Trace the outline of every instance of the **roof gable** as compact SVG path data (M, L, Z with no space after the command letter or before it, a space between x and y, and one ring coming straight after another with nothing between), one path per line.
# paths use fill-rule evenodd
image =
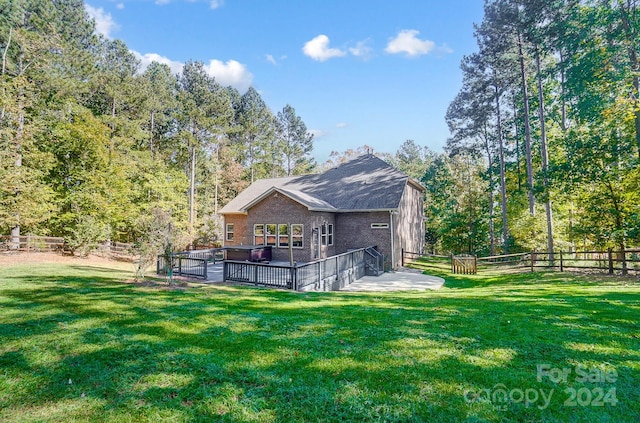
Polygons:
M363 155L320 174L305 175L294 177L267 179L256 181L233 200L221 209L221 213L245 213L267 195L275 190L280 192L311 210L334 211L354 211L387 210L398 208L407 183L413 181L406 175L373 155Z

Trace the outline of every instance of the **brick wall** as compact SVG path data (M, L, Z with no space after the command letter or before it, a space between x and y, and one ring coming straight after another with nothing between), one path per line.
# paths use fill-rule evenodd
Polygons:
M371 246L377 246L379 251L385 256L385 268L391 267L391 242L390 213L386 211L383 212L373 212L341 213L336 216L336 231L337 253L343 253L350 249L361 248ZM371 229L371 223L384 223L389 225L389 228Z
M253 244L253 230L254 224L303 224L303 248L293 248L293 255L294 261L303 262L313 261L317 255L315 250L319 247L314 243L313 228L320 228L323 223L335 225L334 213L324 212L313 212L284 195L280 193L274 193L249 209L246 221L248 238L247 243ZM289 248L272 247L273 260L280 261L289 261ZM337 254L334 246L320 246L321 250L318 254L319 259Z
M224 241L223 245L226 246L247 245L251 243L246 228L246 215L238 214L229 214L224 216ZM226 240L226 232L227 224L234 224L234 235L233 240Z

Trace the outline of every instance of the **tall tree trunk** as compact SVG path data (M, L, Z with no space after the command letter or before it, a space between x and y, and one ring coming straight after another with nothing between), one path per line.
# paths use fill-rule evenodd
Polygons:
M560 86L561 90L561 128L563 133L566 133L567 128L566 99L566 75L564 67L564 56L562 51L559 51L560 63L560 74L561 82Z
M214 197L214 215L218 218L218 200L220 173L219 152L220 147L219 143L216 147L216 153L215 174Z
M519 31L517 35L521 78L522 82L523 108L525 136L525 148L527 172L529 210L531 216L535 216L535 201L533 191L533 168L532 161L531 134L529 116L529 105L527 79L523 50L522 46L523 42Z
M500 105L500 96L499 89L496 85L494 95L495 99L497 126L497 134L499 149L500 175L501 195L502 220L503 232L503 250L504 254L508 254L509 248L508 240L509 240L508 228L507 209L506 177L505 167L504 150L502 135L502 129Z
M20 87L18 93L18 125L15 137L15 157L14 164L16 173L20 173L22 165L22 147L24 132L24 123L25 119L24 110L24 91L22 87ZM15 212L15 226L11 228L11 236L12 248L19 249L19 243L21 232L19 205ZM16 188L15 192L15 196L18 197L21 195L20 188Z
M190 244L193 240L194 231L195 211L195 180L196 158L196 148L194 144L191 148L190 179L189 206L189 226Z
M484 142L485 151L487 156L488 163L487 168L489 187L489 226L490 248L490 256L495 256L495 235L494 212L494 194L493 189L494 189L493 166L492 168L493 159L489 145L488 134L485 133Z
M548 259L554 261L554 249L553 226L552 205L550 197L550 191L548 173L548 155L544 107L544 98L540 59L538 48L536 46L536 63L538 90L539 105L538 110L540 125L540 140L543 180L543 184L545 200L545 208L547 232L547 250L549 254Z
M522 184L521 175L520 152L520 143L518 129L518 123L517 100L515 94L513 97L514 127L514 137L516 141L516 160L517 176L518 190L521 190Z
M7 53L11 43L12 33L12 28L9 28L9 33L7 43L3 52L2 59L2 66L1 73L0 75L4 75L6 71L6 59ZM0 111L0 125L2 125L5 117L5 107L4 104L2 108ZM3 95L6 89L3 86Z

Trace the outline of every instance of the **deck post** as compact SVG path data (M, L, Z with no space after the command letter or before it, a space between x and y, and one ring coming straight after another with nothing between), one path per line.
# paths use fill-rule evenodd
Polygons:
M297 276L296 267L292 266L290 268L291 285L291 289L295 291L297 291Z

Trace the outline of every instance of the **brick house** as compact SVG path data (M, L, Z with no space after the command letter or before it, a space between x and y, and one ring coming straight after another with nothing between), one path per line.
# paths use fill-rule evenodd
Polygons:
M294 260L298 262L307 262L345 252L351 249L375 246L385 257L385 268L398 268L401 264L401 251L424 252L424 221L423 206L424 188L417 182L377 157L366 154L358 157L320 174L257 180L219 211L224 217L224 243L225 247L243 245L271 245L273 260L289 261L289 231L291 231L291 241Z

